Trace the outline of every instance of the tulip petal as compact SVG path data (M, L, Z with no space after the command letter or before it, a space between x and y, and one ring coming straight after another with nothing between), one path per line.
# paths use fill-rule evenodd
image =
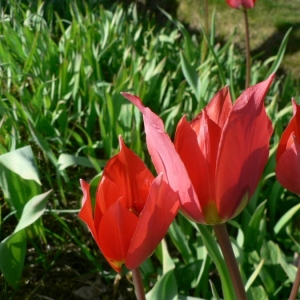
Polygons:
M98 234L99 246L101 251L107 260L114 269L118 272L120 272L122 264L125 263L126 258L127 254L130 244L138 223L139 218L135 214L131 212L118 201L110 207L104 214L100 222L98 230Z
M120 146L120 152L109 160L103 172L103 175L97 192L96 201L97 205L95 213L96 218L99 215L98 210L100 210L102 214L121 197L121 201L123 205L132 210L138 215L144 207L149 192L150 186L155 177L151 173L147 168L143 161L132 151L126 147L121 137L119 138ZM96 228L99 220L96 220Z
M222 89L213 97L204 110L206 111L208 117L222 129L223 128L232 109L232 101L230 95L228 86L227 86Z
M175 139L175 147L181 158L188 172L189 176L196 191L202 211L209 201L215 199L215 169L217 152L221 131L218 125L208 118L205 110L199 115L189 125L184 116L179 122L176 130ZM191 213L186 210L187 215Z
M290 191L300 196L300 146L299 141L294 138L294 142L289 148L284 151L280 157L277 162L275 171L277 179L281 185Z
M144 106L139 98L130 94L122 92L121 94L136 106L140 110L143 115L146 137L147 146L157 173L165 172L168 182L174 191L178 191L181 203L190 213L190 218L199 222L203 221L203 217L196 193L184 165L175 149L173 144L169 137L165 132L162 120L148 108Z
M247 8L253 8L255 4L256 0L226 0L228 5L232 7L233 8L234 8L238 9L242 7Z
M173 191L165 180L164 181L162 172L153 182L151 188L145 207L141 214L136 230L129 248L126 263L127 268L134 269L138 266L151 255L157 246L166 234L169 227L176 215L180 204L179 201L178 194Z
M185 115L179 122L176 129L174 144L175 148L184 164L188 173L194 188L197 194L199 201L204 198L206 193L207 181L202 166L204 162L205 164L205 159L199 148L197 138L196 132L192 129L191 124L188 123Z
M293 116L290 121L288 125L282 134L278 147L276 155L276 160L279 160L280 156L284 153L287 147L287 144L292 132L294 132L294 134L300 141L300 106L296 103L294 99L292 99L293 112Z
M212 207L216 207L216 204L213 204L216 198L215 193L215 173L217 156L221 133L221 131L225 124L229 114L232 108L232 104L228 87L225 87L217 93L202 112L188 125L184 117L178 124L175 136L175 147L181 158L187 170L197 194L201 208L206 223L210 221L220 219L216 209L212 211ZM188 210L186 213L189 214Z
M83 193L82 206L80 211L78 215L81 220L85 222L91 232L93 236L93 237L99 246L99 244L97 238L97 234L95 228L93 216L93 211L91 202L90 197L90 186L88 183L81 179L80 182Z
M216 187L217 205L221 218L224 220L234 217L237 210L241 210L240 204L245 197L249 201L255 190L268 159L269 147L269 141L273 131L271 121L267 116L264 106L264 99L275 76L273 73L267 80L247 89L237 100L234 105L226 123L221 137L217 162L216 181ZM244 201L244 206L248 201Z

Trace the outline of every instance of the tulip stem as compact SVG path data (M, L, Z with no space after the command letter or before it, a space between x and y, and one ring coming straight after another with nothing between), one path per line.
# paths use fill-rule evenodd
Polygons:
M208 0L205 0L204 4L205 6L205 13L204 11L205 15L205 29L207 36L209 32L209 23L208 16L209 18L208 4Z
M293 284L291 292L289 298L289 300L295 300L297 296L300 284L300 259L299 257L298 268L295 280Z
M137 269L132 270L133 280L134 285L135 287L135 291L137 299L138 300L144 300L146 299L145 296L143 283L141 273L139 267L135 268Z
M208 16L209 18L208 5L208 0L205 0L204 3L204 28L202 29L208 37L209 31L209 23ZM209 39L207 38L208 39L203 39L202 44L202 50L201 61L204 62L206 58L207 54Z
M244 286L238 266L231 244L227 230L226 225L226 223L222 223L224 224L214 225L213 227L219 244L225 260L231 279L235 291L236 297L236 299L243 300L247 300L247 296L245 291Z
M245 86L246 90L250 85L250 83L251 77L250 79L251 73L251 61L250 44L249 27L248 18L247 9L244 8L243 11L244 15L245 27L246 47L246 82Z

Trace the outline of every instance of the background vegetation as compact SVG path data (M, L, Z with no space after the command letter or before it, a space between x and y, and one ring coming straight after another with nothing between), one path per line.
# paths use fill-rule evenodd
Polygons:
M130 274L125 269L123 277L117 276L105 262L85 226L78 220L77 215L82 195L79 185L80 178L90 181L95 189L107 160L118 151L118 135L122 134L127 145L145 160L149 167L153 169L145 147L141 115L120 95L120 91L128 91L140 96L145 104L162 117L169 135L173 136L177 122L184 113L190 118L197 114L220 88L228 83L234 100L243 91L245 79L245 60L242 41L243 30L240 26L239 11L233 10L220 1L212 1L216 6L216 13L212 13L214 5L210 5L210 31L206 37L201 30L189 30L167 12L156 8L149 11L147 6L126 3L110 5L100 1L45 1L2 1L0 24L0 72L1 84L0 121L0 227L0 250L7 255L7 245L20 245L13 248L13 257L7 256L8 266L1 255L0 299L7 299L130 299L135 299ZM267 112L273 122L274 132L271 143L270 159L256 193L248 206L242 214L230 222L229 229L244 279L248 279L247 290L250 299L287 299L295 274L295 254L300 252L299 199L282 188L276 180L274 172L276 147L282 132L291 117L290 98L294 97L299 102L298 71L290 74L288 60L283 59L286 49L289 55L298 55L293 45L299 44L295 9L297 1L284 2L276 1L259 1L250 14L253 50L257 55L253 60L251 85L261 81L274 71L278 71L278 75L266 99ZM192 225L179 215L171 227L166 239L153 256L143 264L142 270L147 291L158 281L167 295L165 299L178 294L182 300L187 295L208 300L218 293L222 295L221 284L215 266L205 247L205 236L209 236L210 228ZM186 2L177 2L176 10L181 20L189 23L192 28L199 24L196 13L187 17L187 3L194 11L201 12L202 2ZM270 47L267 41L278 34L268 30L276 24L283 30L279 40ZM267 22L271 6L276 14L271 23ZM163 8L175 10L170 1L166 1ZM293 24L296 30L288 31L287 23ZM285 19L285 10L292 11L289 16ZM285 26L279 26L281 15ZM264 21L259 27L259 14ZM256 40L254 36L261 36L261 41ZM236 34L231 34L237 25Z
M286 51L285 56L282 62L280 69L286 73L292 73L295 78L299 79L300 73L299 67L300 57L300 24L297 12L299 11L300 7L299 1L270 0L256 1L255 9L248 11L249 17L251 44L252 52L257 59L264 60L276 54L278 48L287 30L291 27L293 28ZM216 10L216 35L220 41L226 41L231 34L235 33L233 41L242 49L245 48L243 12L232 9L226 4L226 1L212 0L209 3L209 11L210 15ZM186 0L184 1L178 1L177 14L179 20L187 24L191 29L200 30L200 24L204 22L203 8L204 6L204 0Z

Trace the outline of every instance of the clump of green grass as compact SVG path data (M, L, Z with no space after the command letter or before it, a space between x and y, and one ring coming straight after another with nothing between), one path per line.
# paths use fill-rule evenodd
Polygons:
M271 56L276 55L282 39L289 28L293 28L287 47L286 54L281 64L281 68L286 74L290 73L299 81L300 51L300 43L299 37L300 31L298 14L296 13L300 8L298 0L289 1L279 0L281 1L269 0L266 1L257 1L254 9L248 10L249 17L251 49L255 55L259 54L258 60L265 60ZM228 40L234 31L234 41L240 49L245 49L245 44L243 20L243 15L241 11L230 8L225 1L213 0L209 2L209 10L211 15L216 10L216 34L220 40ZM179 2L179 7L177 11L178 18L192 28L200 30L200 26L204 24L204 18L203 14L204 8L204 1L186 0Z

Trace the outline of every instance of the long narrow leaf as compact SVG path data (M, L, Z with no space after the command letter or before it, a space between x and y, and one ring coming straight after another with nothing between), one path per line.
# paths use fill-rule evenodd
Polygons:
M288 41L289 36L291 32L292 28L290 28L285 35L282 41L279 49L275 60L272 65L268 73L266 74L265 79L267 79L271 74L276 72L278 69L281 63L285 53L286 48Z

